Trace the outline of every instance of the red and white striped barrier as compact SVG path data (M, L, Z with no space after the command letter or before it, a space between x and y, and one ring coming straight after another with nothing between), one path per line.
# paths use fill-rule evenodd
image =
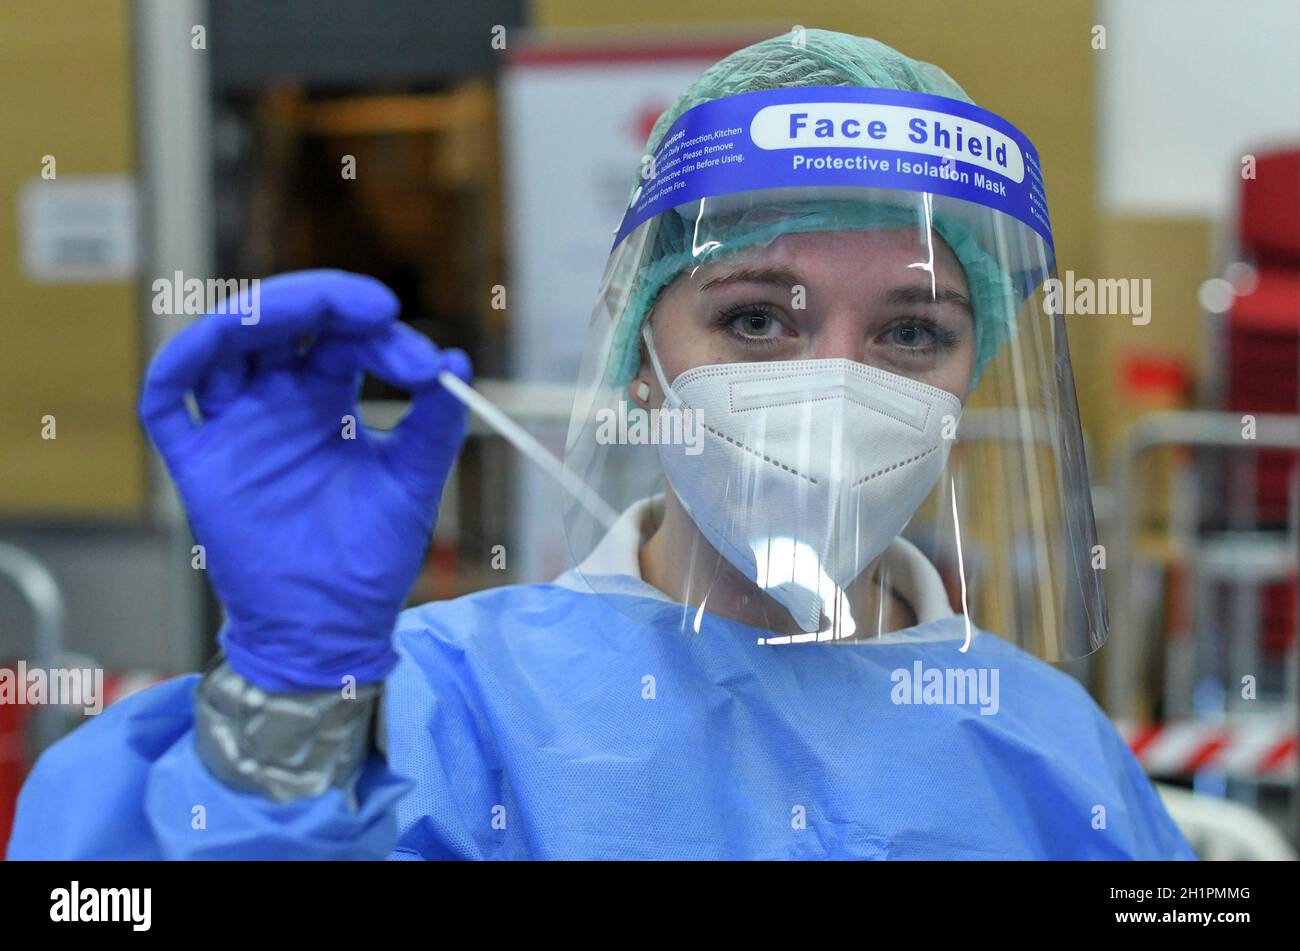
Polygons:
M1219 771L1243 778L1286 780L1295 779L1300 753L1295 722L1280 718L1262 717L1219 723L1188 721L1165 723L1142 723L1122 722L1115 724L1134 755L1147 773L1154 776L1185 775L1207 770Z

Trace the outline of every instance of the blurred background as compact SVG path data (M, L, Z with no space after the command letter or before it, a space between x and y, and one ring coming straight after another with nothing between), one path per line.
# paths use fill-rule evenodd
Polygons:
M1009 0L801 1L796 10L766 0L473 0L136 0L9 0L0 7L0 304L0 662L102 666L111 699L209 660L220 620L180 508L136 421L135 400L148 356L189 318L155 316L150 305L155 277L259 277L302 267L338 267L375 275L396 289L412 326L473 356L479 388L558 452L595 289L652 121L701 70L737 47L805 25L869 35L945 68L981 104L1024 129L1042 153L1062 275L1151 280L1152 320L1142 326L1124 318L1070 317L1069 334L1109 586L1111 641L1095 658L1070 668L1112 716L1203 857L1293 857L1300 835L1297 765L1297 338L1300 321L1300 5L1291 0ZM557 490L498 439L479 429L459 462L413 602L495 585L551 579L569 566ZM55 709L0 705L0 842L24 771L41 746L74 724ZM401 414L399 395L368 382L363 415L380 426Z

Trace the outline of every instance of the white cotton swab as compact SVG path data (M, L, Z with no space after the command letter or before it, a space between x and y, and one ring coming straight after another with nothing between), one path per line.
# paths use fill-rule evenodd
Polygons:
M439 375L438 380L445 388L525 456L530 459L555 480L607 529L612 528L620 515L588 485L567 469L536 439L496 406L451 372L444 370Z

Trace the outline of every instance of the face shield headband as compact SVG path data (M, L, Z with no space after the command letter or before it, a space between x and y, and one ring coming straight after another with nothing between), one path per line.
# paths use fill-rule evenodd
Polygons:
M909 91L844 87L807 87L744 94L702 104L684 114L668 131L633 193L614 245L615 251L642 223L659 218L612 338L610 383L626 384L640 363L638 333L660 292L681 272L766 243L783 234L915 227L918 221L910 202L917 192L926 194L926 222L951 248L967 274L976 316L977 353L973 381L1013 331L1016 307L1055 267L1051 233L1037 152L1027 138L1002 118L963 101ZM994 233L995 216L978 214L979 205L1010 216L1034 229L1046 245L1046 258L1027 247L1013 257L1010 274L996 260L1006 256L1008 237ZM766 195L762 212L729 206L726 196L758 189ZM700 237L707 222L728 217L726 245ZM898 205L860 200L864 188L897 190Z

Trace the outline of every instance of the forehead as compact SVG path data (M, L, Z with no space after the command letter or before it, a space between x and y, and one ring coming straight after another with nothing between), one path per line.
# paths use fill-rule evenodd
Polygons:
M792 282L900 284L929 283L929 270L932 261L935 278L961 288L966 288L965 275L956 257L937 231L918 228L796 233L783 235L766 244L729 255L722 260L696 269L693 275L698 286L702 286L733 270L760 268L788 272Z

